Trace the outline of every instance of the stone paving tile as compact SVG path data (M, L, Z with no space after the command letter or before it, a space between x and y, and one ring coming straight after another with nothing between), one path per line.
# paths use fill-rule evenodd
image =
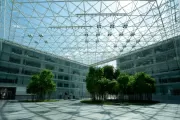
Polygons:
M180 105L176 104L165 104L161 103L153 105L146 106L132 105L91 105L83 104L78 101L63 100L59 102L37 103L18 103L20 102L14 103L8 102L1 110L1 115L0 120L52 120L180 120Z

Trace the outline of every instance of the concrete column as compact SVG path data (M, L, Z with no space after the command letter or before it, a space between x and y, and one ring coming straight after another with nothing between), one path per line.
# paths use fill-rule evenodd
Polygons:
M41 69L44 69L45 67L45 62L41 62ZM42 56L41 60L44 61L45 61L45 56Z
M20 64L23 65L24 65L23 62L25 54L24 55L24 50L22 50L22 57L20 59ZM22 71L23 67L20 67L19 70L19 74L22 74Z
M2 51L2 40L0 38L0 51Z

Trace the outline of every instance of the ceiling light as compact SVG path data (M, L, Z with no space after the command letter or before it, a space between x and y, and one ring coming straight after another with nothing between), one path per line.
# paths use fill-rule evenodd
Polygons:
M125 24L124 23L123 28L127 28L128 26L129 25Z
M85 43L88 43L88 40L86 38Z
M98 23L97 28L101 28L101 24L99 24Z
M112 36L112 32L110 32L109 31L108 36Z
M114 44L114 48L117 48L117 44Z
M100 41L97 39L96 42L97 43Z
M39 37L43 37L43 35L41 34L39 34Z
M134 36L135 34L133 31L130 35L130 36Z
M130 39L129 39L125 42L128 43L130 42Z
M37 41L33 41L37 44L39 43Z
M96 33L96 36L100 36L100 33Z
M110 28L114 28L114 26L116 25L112 24L111 23Z
M32 34L28 34L28 37L32 38L34 36Z
M88 33L83 34L86 36L88 36Z
M136 43L139 43L140 41L141 40L136 40Z
M123 33L119 33L119 36L123 36L124 34Z

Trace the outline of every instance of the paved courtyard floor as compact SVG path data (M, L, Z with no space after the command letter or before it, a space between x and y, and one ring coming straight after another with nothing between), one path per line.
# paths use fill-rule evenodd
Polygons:
M127 106L121 105L116 106L112 105L91 105L83 104L78 101L62 100L63 101L56 102L36 103L8 102L2 106L0 106L0 119L5 120L180 120L180 105L178 104L165 104L161 103L153 105L146 106L130 105L125 105Z

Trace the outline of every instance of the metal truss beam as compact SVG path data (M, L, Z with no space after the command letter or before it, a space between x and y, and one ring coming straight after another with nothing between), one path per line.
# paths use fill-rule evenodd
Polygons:
M60 29L63 28L90 28L94 26L49 26L51 27L47 27L50 28Z
M35 1L21 2L17 2L13 1L16 3L41 3L54 2L90 2L97 1L95 2L108 1L120 1L118 0L49 0L45 1ZM122 1L145 1L152 2L157 0L119 0Z

